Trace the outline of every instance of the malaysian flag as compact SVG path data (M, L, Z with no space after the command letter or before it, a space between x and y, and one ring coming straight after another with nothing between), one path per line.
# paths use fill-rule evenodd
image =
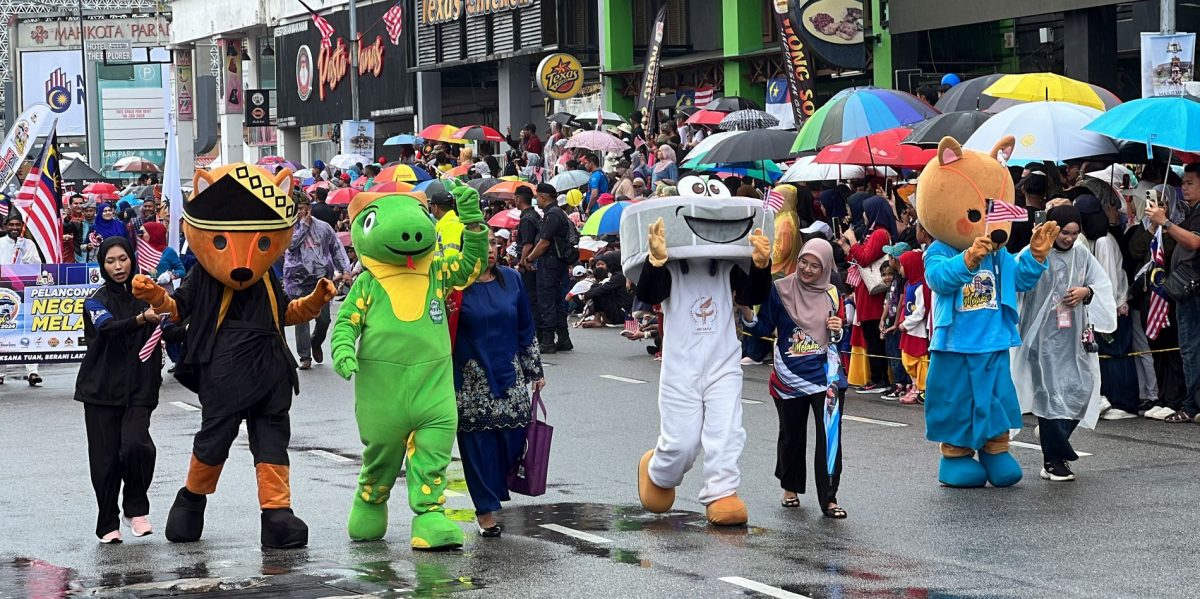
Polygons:
M988 200L988 212L986 222L989 224L1003 222L1020 221L1024 221L1028 219L1028 211L1024 208L1008 202L993 200Z
M162 256L162 251L155 249L150 243L138 235L136 251L138 267L141 272L152 277L156 275L157 269Z
M774 189L769 189L766 194L763 201L764 209L769 212L776 213L782 210L785 202L784 196L779 192Z
M321 33L322 36L321 47L328 49L332 48L332 41L331 39L335 31L333 27L325 18L314 12L312 12L312 17L316 27Z
M694 106L700 107L702 108L713 101L714 95L714 88L711 86L703 86L695 89L694 98Z
M46 263L60 263L62 259L62 248L63 224L60 218L61 204L61 180L59 170L59 154L56 143L56 122L52 127L40 154L33 164L14 200L14 205L22 214L31 237Z
M847 285L851 287L858 287L862 282L861 276L858 265L854 263L851 263L848 268L846 278Z
M1146 318L1145 331L1148 339L1156 339L1161 330L1169 326L1169 307L1162 284L1165 279L1164 263L1165 263L1162 241L1162 231L1160 227L1156 232L1150 247L1152 261L1147 279L1151 293L1149 308Z
M386 30L393 45L399 45L399 41L403 28L402 4L399 2L386 12L382 18L386 26Z
M144 345L140 350L138 355L140 362L145 362L148 360L160 343L162 335L162 329L163 323L161 320L160 323L155 329Z

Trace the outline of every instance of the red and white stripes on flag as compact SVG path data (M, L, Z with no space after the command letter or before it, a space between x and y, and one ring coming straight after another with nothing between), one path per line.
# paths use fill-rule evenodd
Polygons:
M1169 326L1169 305L1164 295L1165 291L1160 284L1165 275L1164 267L1165 261L1162 240L1162 231L1160 227L1156 232L1150 247L1153 264L1147 277L1151 287L1151 294L1145 327L1146 336L1150 339L1156 339L1161 330Z
M862 280L858 265L854 263L851 263L848 268L847 272L846 281L847 285L853 288L859 286L862 282Z
M714 95L714 88L711 86L703 86L695 89L694 102L694 106L702 108L713 101Z
M641 331L637 320L631 315L627 314L624 320L624 326L623 330L633 333L637 333Z
M332 48L332 41L331 39L335 31L333 27L325 18L314 12L312 16L315 25L320 32L322 36L321 46L327 49Z
M14 205L23 215L27 231L37 247L44 261L48 263L62 263L62 249L63 223L60 217L61 198L56 135L56 125L53 125L39 156L34 162L14 200Z
M157 326L156 326L151 336L140 350L138 355L140 362L145 362L148 360L160 343L162 335L162 322Z
M399 41L403 28L403 20L402 3L398 2L381 17L385 24L388 35L393 45L399 45Z
M1023 221L1028 219L1028 211L1024 208L1008 202L993 200L988 200L988 212L986 222L990 224L993 223L1017 221Z
M137 240L136 254L139 271L152 277L156 276L157 269L163 252L154 248L146 240L139 236Z
M770 212L776 213L783 209L785 201L784 195L774 189L769 189L766 194L763 201L764 209Z

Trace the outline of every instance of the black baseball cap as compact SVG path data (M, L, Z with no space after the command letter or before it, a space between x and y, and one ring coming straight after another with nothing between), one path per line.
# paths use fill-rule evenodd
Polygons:
M427 186L424 193L426 194L430 205L455 206L455 200L440 181L434 181Z
M543 194L553 196L558 196L558 190L552 185L548 183L541 183L537 185L536 190L538 194Z

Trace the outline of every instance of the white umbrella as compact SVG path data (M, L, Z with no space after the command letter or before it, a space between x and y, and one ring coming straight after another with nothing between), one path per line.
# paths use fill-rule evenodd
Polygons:
M600 152L623 152L630 148L627 144L618 138L608 133L597 130L586 130L577 133L571 137L566 145L567 148L582 148Z
M821 164L814 162L816 156L805 156L797 159L784 174L778 183L789 183L815 181L832 181L864 178L868 171L877 176L890 177L899 176L896 171L888 167L866 168L854 165Z
M314 178L313 174L311 169L302 169L297 171L292 174L293 177L301 180L302 181L307 179Z
M962 147L969 149L989 153L996 142L1006 135L1012 135L1016 140L1014 151L1007 159L1018 160L1060 161L1117 154L1120 150L1111 138L1082 129L1102 113L1098 110L1066 102L1033 102L1014 106L998 114L982 124Z
M551 178L548 183L554 186L557 191L565 191L577 188L587 184L590 176L585 170L573 170L562 173Z
M354 154L338 154L327 161L327 164L340 169L349 169L359 162L365 166L373 162L373 160L365 156Z
M1113 164L1108 167L1101 170L1085 173L1085 176L1103 181L1112 185L1119 186L1123 183L1124 177L1128 176L1130 178L1129 182L1130 188L1135 187L1138 183L1138 179L1129 168L1121 164Z

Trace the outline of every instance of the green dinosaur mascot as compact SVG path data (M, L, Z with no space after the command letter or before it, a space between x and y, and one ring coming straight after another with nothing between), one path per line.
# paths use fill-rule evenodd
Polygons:
M335 371L346 380L355 375L356 418L365 451L348 525L349 536L356 541L379 540L385 535L388 523L387 502L407 454L407 490L413 518L411 544L415 549L444 549L462 547L464 537L460 528L444 514L446 472L458 427L446 298L454 286L465 285L487 260L487 234L476 190L450 183L461 221L466 225L461 255L437 257L435 228L423 193L360 193L349 206L352 242L364 268L340 308L331 340Z

